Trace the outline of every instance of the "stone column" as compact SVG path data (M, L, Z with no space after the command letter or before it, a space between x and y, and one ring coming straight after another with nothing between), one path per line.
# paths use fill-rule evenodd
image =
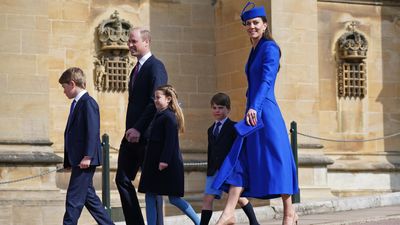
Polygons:
M10 180L38 174L50 168L55 168L55 163L60 162L60 158L54 155L49 138L49 99L47 55L48 51L48 37L49 27L47 11L47 1L41 0L27 7L16 1L10 2L0 7L0 27L2 31L0 37L0 76L1 80L0 95L0 167L2 174L2 180ZM24 182L14 185L1 185L0 189L25 190L41 190L55 188L54 174L45 179L39 179L29 182Z
M3 210L0 216L0 221L7 224L15 223L20 224L28 223L27 217L31 218L29 224L43 224L43 215L47 213L40 207L44 200L48 201L59 200L61 196L55 182L55 174L56 164L61 162L61 158L54 154L49 137L49 98L47 57L48 53L48 35L49 29L47 0L37 0L28 5L19 1L8 1L0 3L0 87L0 183L0 206ZM17 182L5 182L35 176L47 172L52 172L47 175Z

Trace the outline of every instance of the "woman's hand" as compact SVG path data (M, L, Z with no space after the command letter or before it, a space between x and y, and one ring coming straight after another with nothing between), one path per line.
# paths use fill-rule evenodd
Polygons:
M161 171L168 167L168 164L163 162L160 162L159 165L159 170Z
M246 120L247 124L251 125L252 126L256 126L257 122L257 111L253 109L249 109L246 114Z

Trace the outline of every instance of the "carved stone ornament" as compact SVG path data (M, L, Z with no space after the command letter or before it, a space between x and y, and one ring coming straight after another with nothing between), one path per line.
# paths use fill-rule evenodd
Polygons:
M355 21L352 21L348 26L348 28L349 32L347 32L340 37L338 41L339 58L346 60L353 60L358 61L366 58L367 56L368 44L367 40L364 35L356 31L355 30L356 25L359 24Z
M129 56L129 49L127 44L132 26L129 22L119 18L119 14L116 10L110 17L110 19L104 20L98 27L97 33L100 44L100 53L95 61L94 80L95 86L98 91L102 91L123 92L128 90L129 77L129 73L135 64Z
M338 40L338 44L337 48L338 52L338 69L337 67L338 96L341 97L357 98L362 99L366 96L366 91L367 73L366 69L367 67L364 61L367 57L368 43L365 36L355 30L355 28L359 23L355 21L351 21L347 28L349 31L342 35Z

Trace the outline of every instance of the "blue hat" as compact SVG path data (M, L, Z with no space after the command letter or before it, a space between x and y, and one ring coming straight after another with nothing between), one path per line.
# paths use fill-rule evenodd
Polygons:
M248 2L244 8L243 9L241 15L241 20L244 22L250 19L252 19L258 17L266 17L266 13L264 8L263 6L257 7L255 7L255 4L252 2ZM246 10L251 4L253 7L250 9Z

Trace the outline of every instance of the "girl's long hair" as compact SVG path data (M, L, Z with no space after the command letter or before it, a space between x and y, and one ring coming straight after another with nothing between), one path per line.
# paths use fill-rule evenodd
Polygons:
M177 120L178 126L178 131L182 133L184 132L184 116L181 107L179 106L177 93L176 92L174 88L170 85L164 85L159 87L155 90L162 91L165 96L171 98L171 101L170 101L168 106L175 114Z

